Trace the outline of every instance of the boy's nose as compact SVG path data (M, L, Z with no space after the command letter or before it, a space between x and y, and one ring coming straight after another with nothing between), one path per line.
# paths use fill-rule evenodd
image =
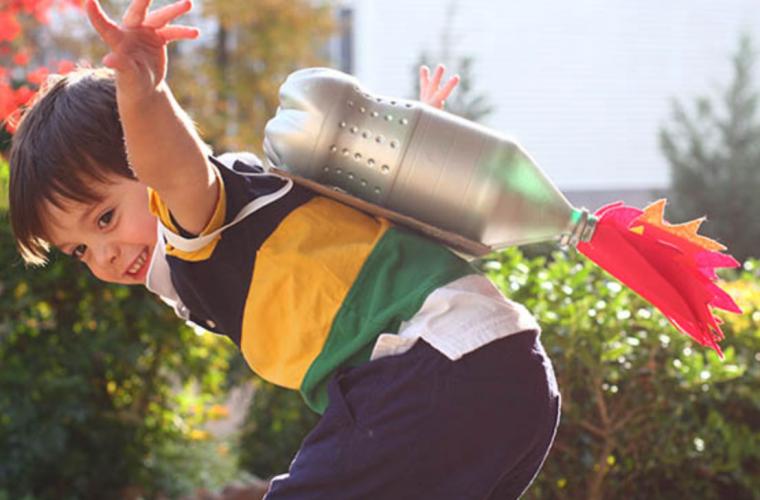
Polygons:
M99 265L104 267L108 267L112 266L118 262L119 252L119 246L114 244L106 243L99 246L98 250L95 253L96 260Z

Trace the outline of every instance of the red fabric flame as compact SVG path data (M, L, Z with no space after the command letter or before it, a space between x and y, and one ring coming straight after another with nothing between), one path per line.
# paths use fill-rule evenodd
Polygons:
M716 242L695 234L701 220L673 227L665 221L653 221L652 213L660 215L665 202L661 200L642 211L619 202L602 207L595 214L599 220L591 241L577 244L578 250L659 309L675 327L701 344L713 348L722 359L722 352L717 342L725 338L719 326L721 320L713 315L711 307L737 313L742 312L730 296L716 285L715 269L736 267L740 265L732 256L714 250L723 248Z

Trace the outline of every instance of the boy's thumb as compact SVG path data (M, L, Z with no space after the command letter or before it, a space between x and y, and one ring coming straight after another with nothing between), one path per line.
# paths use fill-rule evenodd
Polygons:
M119 70L120 68L118 62L118 58L114 53L110 53L102 58L102 64L107 67L111 68L115 70Z
M110 53L102 58L102 64L107 67L115 70L117 81L122 88L133 88L135 76L134 69L128 60L113 53Z

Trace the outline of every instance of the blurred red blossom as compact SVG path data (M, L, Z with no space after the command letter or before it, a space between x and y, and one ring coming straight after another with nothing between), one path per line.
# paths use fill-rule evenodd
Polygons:
M15 90L15 95L17 104L21 105L27 103L34 95L36 92L24 84Z
M50 73L50 70L46 67L42 66L32 71L27 72L26 79L28 82L37 86L41 85L43 83Z
M14 12L0 11L0 42L10 42L12 41L21 34L21 26Z
M28 52L24 50L18 52L13 56L12 61L14 65L21 66L25 66L30 62L30 57Z
M77 64L72 61L66 60L60 60L57 65L57 74L66 74L72 71L76 68Z
M20 22L21 17L30 18L43 25L48 22L51 10L72 7L82 8L84 0L0 0L0 124L5 124L6 131L13 133L23 107L32 100L36 92L53 70L62 74L72 71L76 66L73 61L62 60L50 64L50 68L43 66L39 66L33 69L29 66L32 59L32 51L24 45L24 27L30 24Z

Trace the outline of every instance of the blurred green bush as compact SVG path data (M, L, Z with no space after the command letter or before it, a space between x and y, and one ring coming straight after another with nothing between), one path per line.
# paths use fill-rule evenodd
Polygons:
M251 473L263 478L268 478L286 472L303 439L319 420L319 416L308 408L298 392L281 388L258 379L255 383L256 390L250 406L247 417L242 429L239 444L239 452L240 466Z
M213 445L201 427L214 403L223 395L228 360L235 347L220 337L198 334L175 317L173 312L142 287L111 286L97 281L80 264L68 258L56 258L44 269L26 269L16 252L6 215L0 212L0 421L0 498L66 499L71 498L116 498L128 491L149 497L161 494L176 497L200 486L216 487L234 473L235 459Z
M644 301L581 256L554 253L553 258L525 259L518 251L510 249L484 264L492 280L510 297L525 304L538 318L543 328L542 341L553 359L563 398L563 416L555 444L542 472L525 498L616 498L647 499L652 498L751 499L760 491L760 272L757 262L748 261L741 272L733 273L725 286L745 310L743 316L725 314L724 360L680 334Z
M750 262L725 285L746 310L744 316L725 315L724 361L679 333L644 301L581 256L556 253L549 258L527 258L513 248L481 263L491 279L512 299L524 303L537 316L543 327L542 341L553 360L563 398L563 413L557 439L540 475L524 498L549 499L655 498L754 499L760 489L760 272L757 262ZM253 402L240 449L242 463L253 472L264 476L285 471L299 444L316 419L294 394L261 383Z

